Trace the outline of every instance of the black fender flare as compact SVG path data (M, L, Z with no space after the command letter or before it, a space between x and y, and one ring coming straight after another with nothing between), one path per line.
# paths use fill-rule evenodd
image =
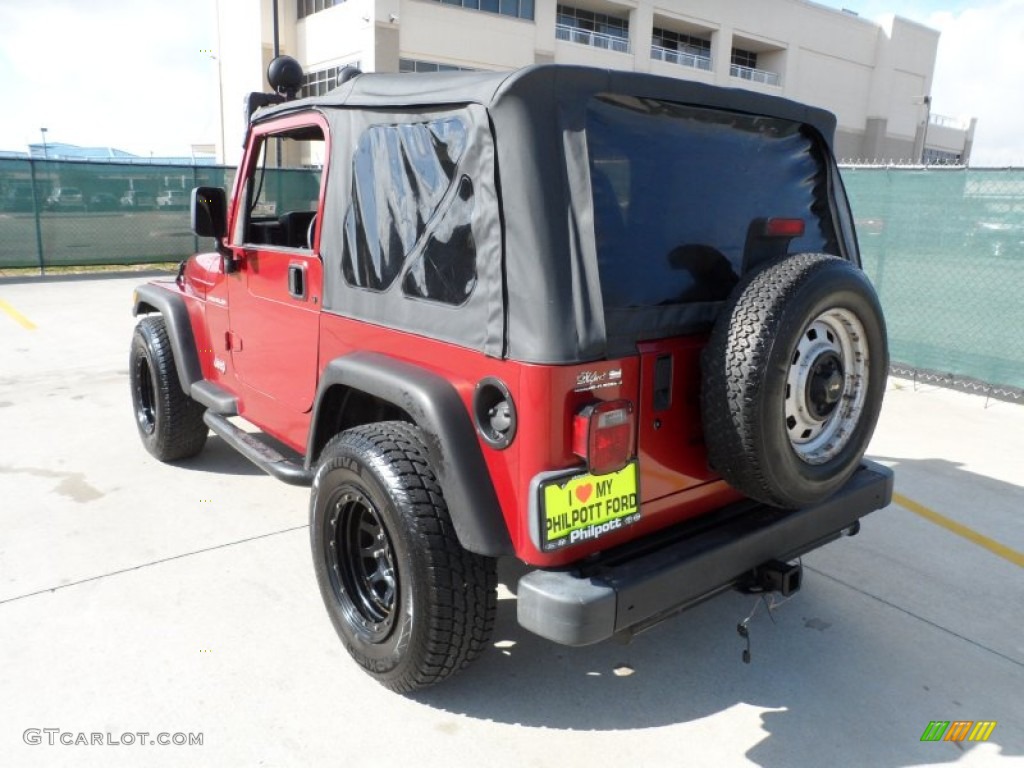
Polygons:
M185 395L190 395L191 385L204 379L195 343L193 331L184 297L151 283L138 286L134 292L132 316L154 312L158 312L164 318L181 387Z
M311 469L321 421L321 405L332 386L340 385L370 394L403 410L424 433L431 465L441 486L459 542L469 552L492 557L514 554L513 547L470 415L454 386L443 377L412 364L375 352L355 352L330 360L321 374L312 417L306 460L307 468Z

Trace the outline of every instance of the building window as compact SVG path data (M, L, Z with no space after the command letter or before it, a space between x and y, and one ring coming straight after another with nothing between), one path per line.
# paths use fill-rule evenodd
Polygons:
M776 72L757 68L759 53L734 47L732 51L730 71L730 76L741 79L778 87L781 83L780 75Z
M925 165L958 165L962 164L962 155L956 152L940 150L929 148L925 150L923 160Z
M335 87L337 75L341 67L331 67L329 68L304 74L300 95L302 97L315 96L319 96L324 94Z
M476 71L472 68L464 67L440 63L408 59L400 59L399 66L399 73L406 73L445 72L458 71Z
M666 49L688 53L698 56L710 57L711 44L709 40L656 27L653 30L653 44Z
M556 39L625 53L629 53L629 19L569 6L557 5Z
M305 17L345 2L345 0L297 0L297 18L301 19Z
M757 63L758 53L737 48L732 48L731 65L753 69L757 69Z
M444 4L456 6L468 9L476 10L529 20L534 20L534 0L433 0Z
M336 87L338 74L347 66L359 67L359 62L353 62L345 65L335 66L311 72L304 74L299 97L318 96L323 95Z
M711 49L710 40L656 27L653 30L651 55L653 59L681 65L708 71L712 70Z

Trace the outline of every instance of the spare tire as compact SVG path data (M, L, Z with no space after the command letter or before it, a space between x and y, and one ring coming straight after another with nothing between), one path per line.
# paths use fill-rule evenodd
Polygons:
M862 271L844 259L824 254L797 254L769 264L739 281L718 318L702 355L703 383L700 402L709 464L727 482L746 496L777 507L798 508L821 502L839 489L856 470L875 428L882 402L888 367L888 351L884 320L876 293Z

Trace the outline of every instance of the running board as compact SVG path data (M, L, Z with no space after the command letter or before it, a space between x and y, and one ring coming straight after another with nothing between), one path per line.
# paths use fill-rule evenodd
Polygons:
M190 393L191 398L215 413L225 416L238 416L237 399L226 390L208 380L204 379L191 384Z
M311 486L314 472L306 469L301 463L287 458L257 438L241 429L217 413L207 409L203 417L204 422L233 448L265 472L288 484L302 486Z

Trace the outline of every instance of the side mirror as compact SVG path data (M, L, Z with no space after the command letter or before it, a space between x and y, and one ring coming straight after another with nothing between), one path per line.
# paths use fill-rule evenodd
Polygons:
M226 212L227 206L225 189L217 187L198 187L193 189L191 197L191 229L197 236L221 239L226 233Z
M227 205L225 189L217 187L198 187L193 189L191 197L191 229L197 236L215 238L217 251L222 257L225 273L230 274L238 269L230 249L225 246L223 242L227 229L226 217Z

